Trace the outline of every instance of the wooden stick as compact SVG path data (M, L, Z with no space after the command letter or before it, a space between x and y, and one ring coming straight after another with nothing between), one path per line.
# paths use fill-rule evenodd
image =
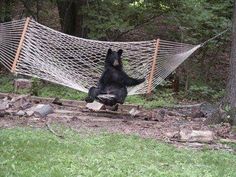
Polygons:
M152 90L152 86L154 73L156 64L157 56L159 47L160 39L157 39L156 42L156 46L153 58L153 61L151 71L149 77L148 83L147 94L150 94Z
M30 19L31 18L27 17L26 20L23 31L21 37L17 51L14 59L12 67L11 72L15 72L17 63L19 59L19 57L22 47L25 37L25 36L27 29Z
M52 129L50 125L51 119L49 118L46 123L45 123L47 128L51 133L60 138L64 139L64 136L57 133Z

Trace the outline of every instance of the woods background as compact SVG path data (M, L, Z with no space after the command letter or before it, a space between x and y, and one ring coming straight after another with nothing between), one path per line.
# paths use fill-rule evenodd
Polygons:
M158 38L175 41L193 44L198 44L206 40L224 30L231 27L233 4L233 0L221 0L217 1L211 0L112 0L34 0L0 0L0 22L10 21L16 19L20 19L24 17L30 16L39 22L54 29L61 31L65 33L85 38L113 41L131 41L150 40ZM230 47L230 32L209 43L198 51L172 74L164 85L173 88L174 92L188 92L190 95L192 91L206 93L201 96L212 97L213 94L216 97L223 95L226 84L228 74Z

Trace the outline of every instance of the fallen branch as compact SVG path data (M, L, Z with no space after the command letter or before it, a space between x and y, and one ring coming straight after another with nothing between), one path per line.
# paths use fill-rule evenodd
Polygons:
M129 117L131 118L132 116L128 113L120 112L116 112L108 110L99 110L95 111L93 110L83 109L82 112L87 113L89 116L89 114L96 115L96 117L103 117L116 118L116 119L118 118Z
M49 120L51 119L48 119L47 123L46 121L46 126L49 131L56 136L60 138L64 139L64 136L62 135L57 134L51 127L50 125L50 121Z
M173 108L190 108L199 107L204 103L196 103L198 104L186 105L174 105Z
M220 139L220 142L223 143L236 143L236 140L232 139Z

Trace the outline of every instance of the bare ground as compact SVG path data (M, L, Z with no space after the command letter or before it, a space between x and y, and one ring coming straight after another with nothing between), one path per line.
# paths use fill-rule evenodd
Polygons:
M210 127L203 122L207 119L201 114L199 114L198 110L199 105L186 106L182 106L179 108L166 108L151 110L147 110L131 105L126 105L120 106L118 112L106 111L95 112L87 109L84 102L70 101L61 100L62 105L54 104L52 103L53 99L46 99L34 97L27 97L27 100L33 105L41 103L53 105L54 113L48 115L47 117L43 118L32 116L18 116L15 114L18 110L13 106L8 109L6 114L0 117L0 129L16 127L35 127L39 128L48 127L49 130L56 135L61 133L59 132L55 133L49 125L57 124L61 124L64 126L69 127L80 133L85 132L90 132L97 133L106 131L106 132L138 135L144 138L151 138L163 141L174 145L178 147L204 148L215 149L222 149L236 153L236 149L234 149L221 142L224 141L236 143L236 134L229 124L211 125ZM213 139L202 141L201 137L196 139L182 140L180 132L184 130L202 132L209 131L213 133L214 135ZM132 109L141 111L136 115L130 115L129 112ZM2 94L2 99L8 95ZM15 95L8 96L12 99Z

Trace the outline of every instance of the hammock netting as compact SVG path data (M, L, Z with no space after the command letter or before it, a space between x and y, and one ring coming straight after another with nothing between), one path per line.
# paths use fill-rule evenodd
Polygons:
M146 78L145 82L137 86L128 88L129 95L138 94L146 94L150 85L151 91L159 84L195 51L201 46L199 45L193 45L162 40L155 40L135 42L109 42L85 39L72 36L51 29L31 19L26 27L26 19L23 19L0 24L0 63L13 73L35 77L66 86L85 92L92 86L96 86L104 68L105 57L108 49L116 50L123 49L122 58L125 72L130 76L134 78Z

